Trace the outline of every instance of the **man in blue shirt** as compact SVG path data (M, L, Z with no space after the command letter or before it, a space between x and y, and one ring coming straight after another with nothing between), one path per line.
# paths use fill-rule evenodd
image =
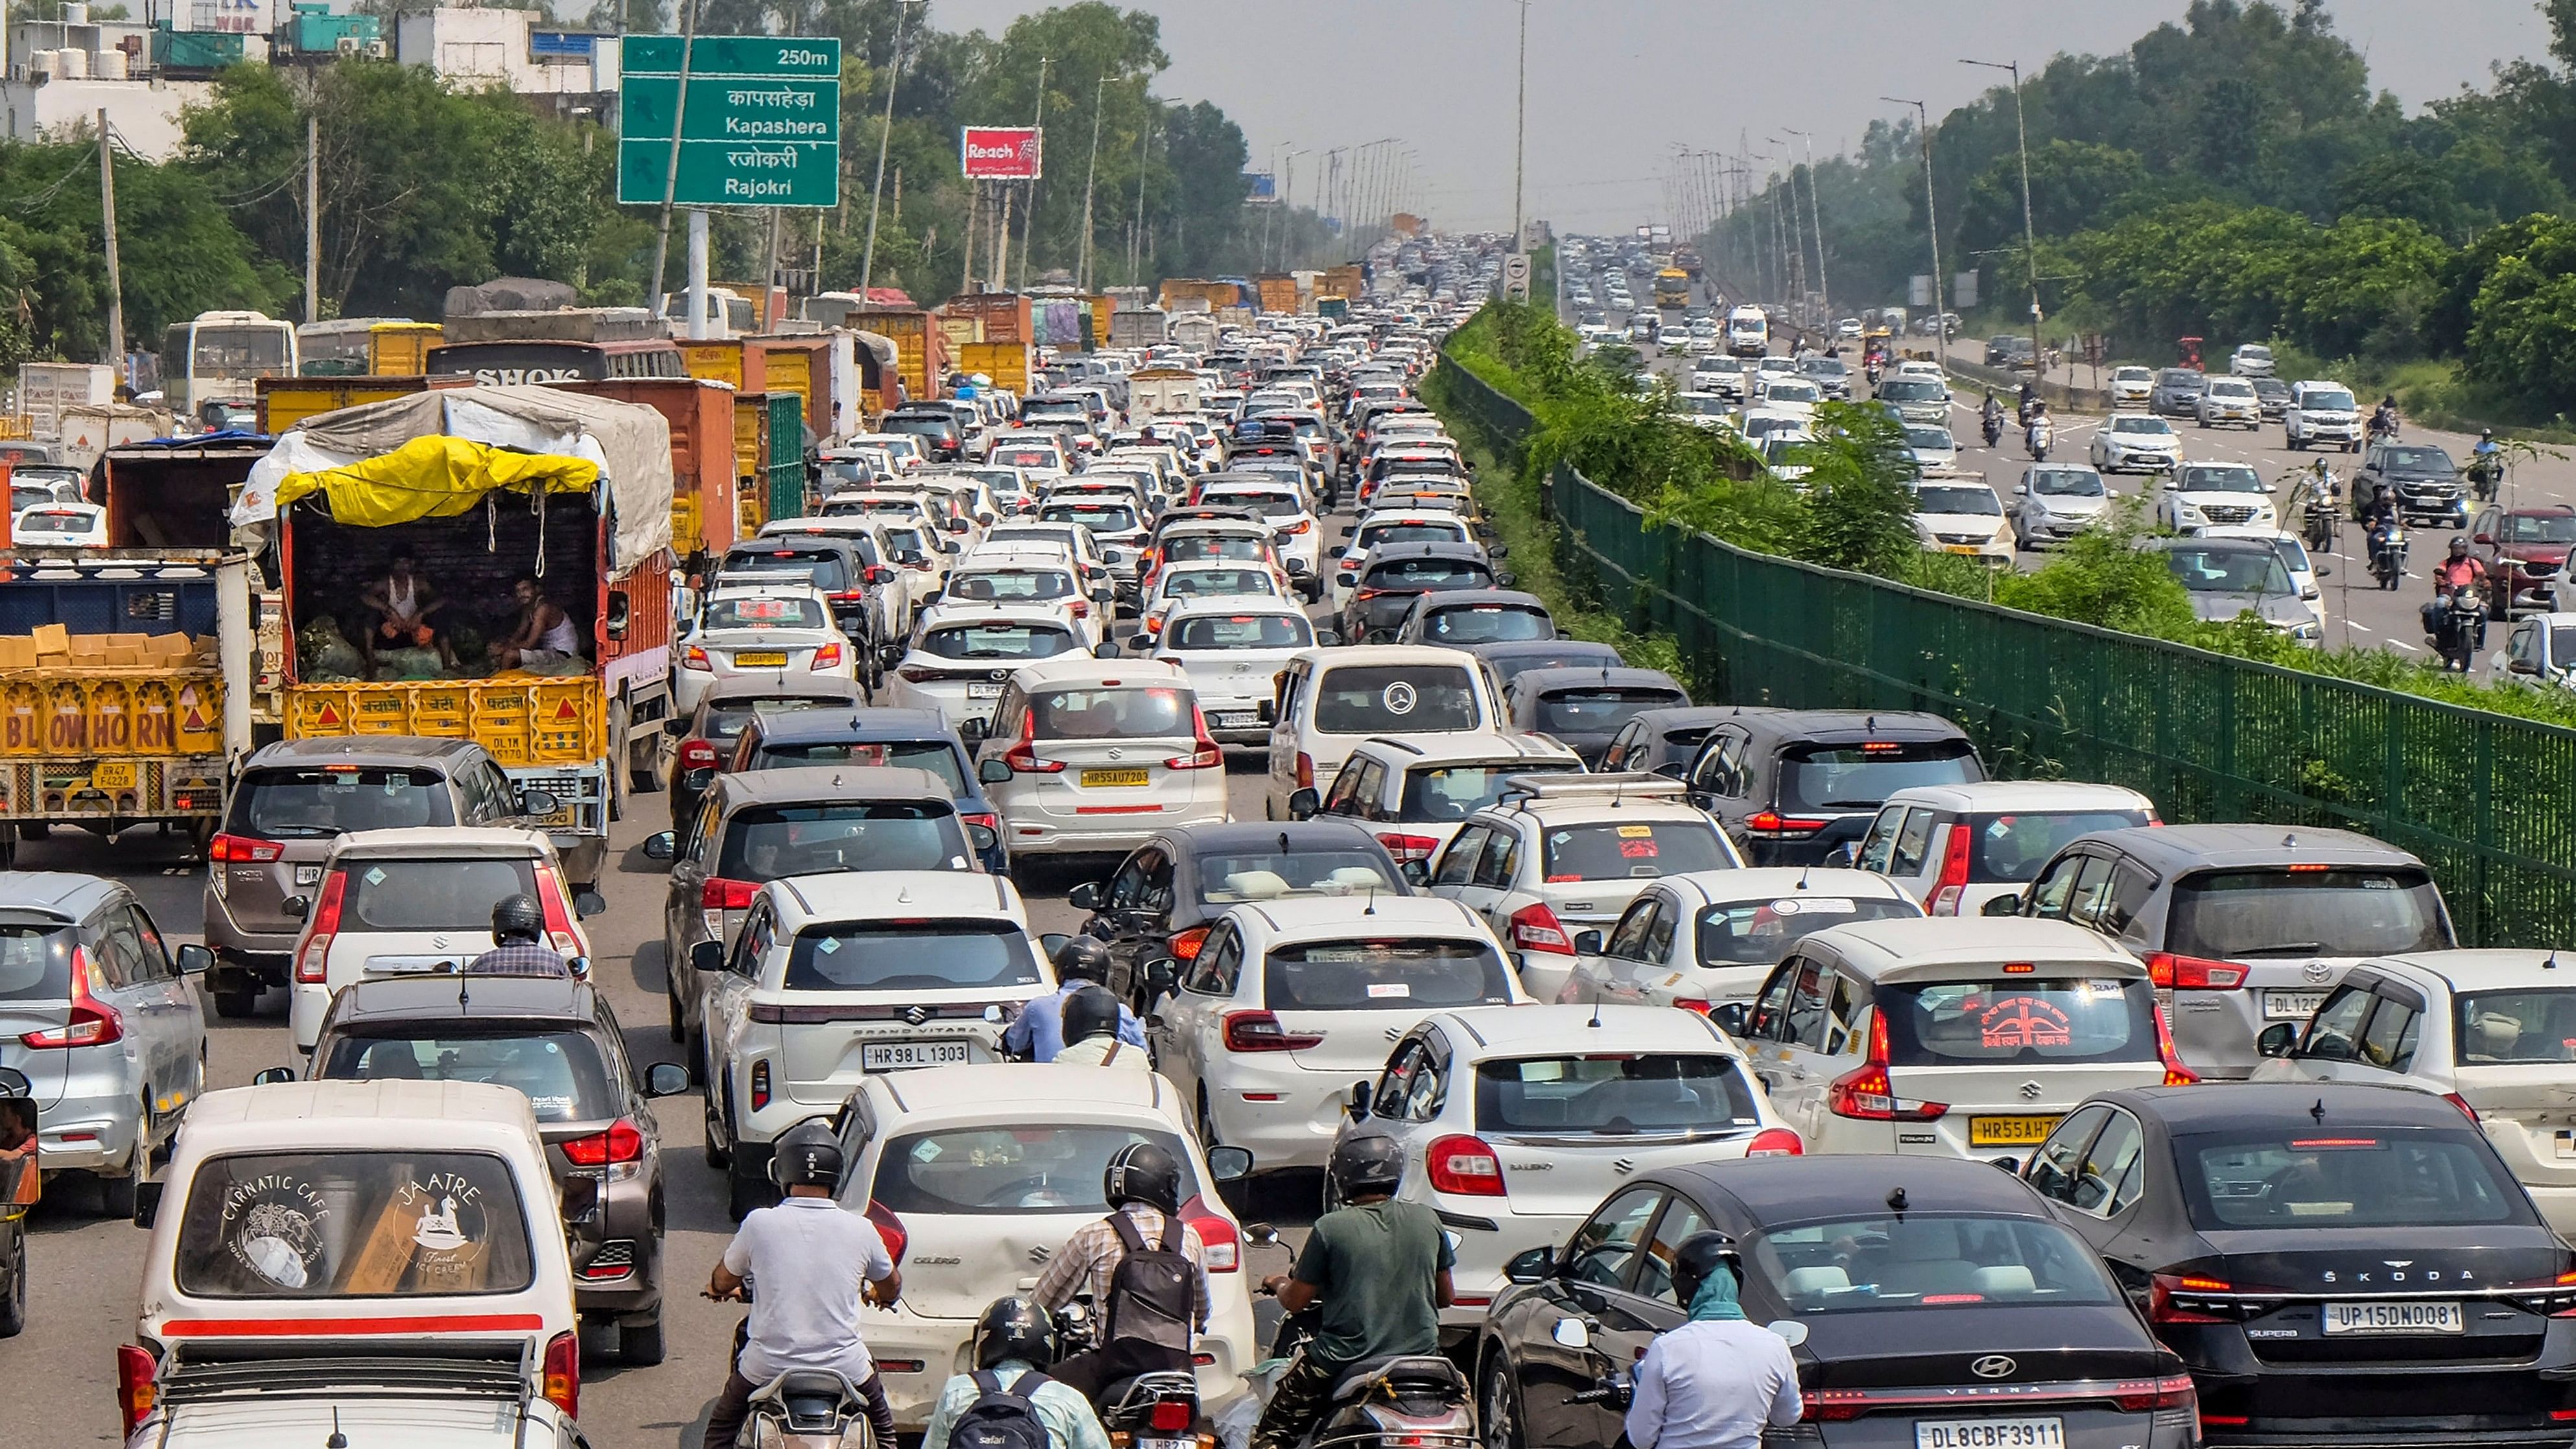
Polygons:
M1063 1011L1069 997L1086 984L1105 984L1111 959L1107 945L1096 938L1078 934L1059 947L1053 961L1061 983L1057 993L1030 1001L1003 1034L1003 1049L1011 1055L1042 1063L1053 1061L1064 1046ZM1118 1039L1138 1048L1146 1045L1141 1026L1131 1011L1122 1004L1119 1009Z

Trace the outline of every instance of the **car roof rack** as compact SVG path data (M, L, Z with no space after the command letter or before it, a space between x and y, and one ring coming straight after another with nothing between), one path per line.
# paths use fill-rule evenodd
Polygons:
M1659 800L1686 800L1689 793L1684 782L1653 773L1625 771L1581 774L1515 774L1507 776L1495 804L1501 806L1542 799Z

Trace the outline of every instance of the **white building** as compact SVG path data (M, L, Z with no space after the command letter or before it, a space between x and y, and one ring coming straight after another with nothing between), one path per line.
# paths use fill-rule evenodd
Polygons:
M84 130L94 133L98 109L104 107L117 134L140 156L159 163L176 154L182 143L181 113L185 107L210 103L213 83L201 80L12 79L0 83L0 135L11 141L62 140Z
M462 87L499 85L521 95L574 95L613 92L619 87L618 48L613 39L547 29L542 12L470 6L445 6L401 15L394 36L394 57L404 64L424 66Z

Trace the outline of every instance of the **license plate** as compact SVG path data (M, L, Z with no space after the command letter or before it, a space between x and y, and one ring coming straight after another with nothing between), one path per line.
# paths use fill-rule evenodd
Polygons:
M2323 1003L2326 993L2322 992L2279 990L2265 990L2262 995L2263 1016L2268 1020L2291 1020L2304 1021L2312 1017Z
M1972 1147L2033 1145L2045 1140L2061 1119L2058 1115L2036 1116L1975 1116L1970 1119L1969 1141Z
M2461 1303L2455 1301L2328 1303L2324 1306L2323 1330L2329 1336L2348 1334L2373 1335L2464 1334L2465 1317Z
M293 876L294 884L299 887L306 887L318 885L322 876L322 867L318 864L299 864L294 867Z
M1218 728L1255 728L1260 722L1258 712L1224 712L1217 715L1215 721Z
M787 662L787 654L783 651L737 651L732 657L733 665L738 668L783 668Z
M1138 1438L1133 1441L1133 1449L1195 1449L1196 1441L1187 1439L1167 1438Z
M969 1046L963 1042L898 1043L870 1043L862 1045L862 1068L871 1071L963 1064L970 1062Z
M2066 1442L2061 1418L2054 1417L1929 1421L1915 1422L1915 1449L2062 1449Z
M1121 788L1144 787L1150 783L1149 771L1141 768L1125 769L1086 769L1081 772L1080 785L1086 788L1116 787Z
M137 766L132 762L109 762L94 765L91 777L92 787L99 790L132 789L137 785Z
M1943 551L1951 554L1972 555L1978 552L1977 547L1973 545L1951 544L1943 546Z
M973 682L967 686L966 697L970 699L998 699L1002 693L1003 685L999 682Z

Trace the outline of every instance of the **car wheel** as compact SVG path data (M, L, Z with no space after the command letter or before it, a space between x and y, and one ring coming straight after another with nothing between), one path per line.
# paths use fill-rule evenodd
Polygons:
M143 1168L142 1162L136 1161L130 1170L120 1176L99 1178L102 1217L131 1219L135 1210L138 1186ZM147 1154L139 1142L136 1151L138 1159Z
M13 1230L8 1292L0 1297L0 1338L13 1337L23 1331L27 1320L27 1267L24 1230L21 1226Z
M1488 1345L1480 1371L1479 1404L1483 1449L1520 1449L1522 1433L1519 1394L1508 1367L1507 1356L1499 1345Z
M662 1310L658 1304L649 1323L622 1327L619 1331L619 1358L623 1363L633 1366L653 1366L663 1362L666 1354Z
M219 1018L238 1019L252 1016L261 990L255 982L247 986L216 989L211 993L216 1013Z
M727 1173L728 1193L727 1213L732 1221L739 1223L752 1212L773 1204L776 1200L774 1189L765 1177L755 1178L748 1175L738 1157L729 1168Z
M1202 1150L1220 1145L1215 1125L1213 1121L1208 1096L1205 1088L1202 1084L1197 1090L1195 1113L1195 1126Z

